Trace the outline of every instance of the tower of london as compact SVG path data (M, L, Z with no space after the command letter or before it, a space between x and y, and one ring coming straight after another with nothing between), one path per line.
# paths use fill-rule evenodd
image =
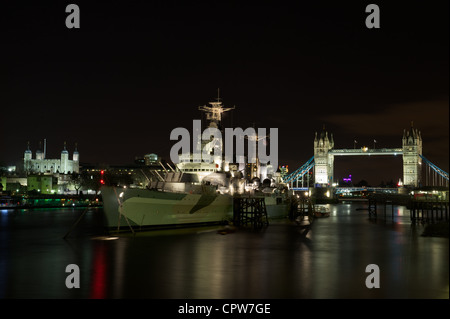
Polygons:
M27 149L24 153L24 171L29 174L32 173L59 173L64 174L79 173L79 154L77 150L77 146L75 144L75 149L72 155L72 160L69 159L69 153L66 148L66 143L64 143L64 147L62 151L59 159L47 159L46 157L45 146L43 151L40 149L38 149L35 154L35 158L33 158L33 154L30 148L28 143Z

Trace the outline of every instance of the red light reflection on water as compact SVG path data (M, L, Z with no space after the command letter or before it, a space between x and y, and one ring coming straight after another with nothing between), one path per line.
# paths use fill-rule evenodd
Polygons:
M91 283L91 299L104 299L106 296L106 290L107 286L106 277L106 248L103 242L99 242L96 246L94 250L93 271Z

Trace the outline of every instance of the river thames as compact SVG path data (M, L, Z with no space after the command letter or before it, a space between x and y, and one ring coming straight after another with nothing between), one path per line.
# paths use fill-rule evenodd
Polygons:
M271 221L268 227L260 231L239 229L235 232L223 235L218 233L219 227L209 227L147 232L115 237L106 236L102 226L102 208L89 210L67 239L62 239L81 214L83 209L0 210L0 297L4 299L152 298L161 299L356 299L449 299L449 238L421 237L424 225L411 225L409 212L404 206L394 206L394 218L379 213L377 221L369 219L363 203L329 205L331 214L328 218L316 219L306 237L301 235L302 230L293 223L285 221ZM65 267L75 263L80 269L79 288L68 289L65 284L68 275ZM365 270L370 263L378 266L380 287L368 289L365 279L371 274Z

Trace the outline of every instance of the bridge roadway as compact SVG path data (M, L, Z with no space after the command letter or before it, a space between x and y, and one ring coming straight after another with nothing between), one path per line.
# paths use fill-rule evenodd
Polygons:
M392 188L372 187L334 187L335 191L334 192L335 194L350 193L360 191L367 191L371 192L397 194L398 192L398 188ZM307 187L293 187L292 190L297 191L307 191L310 189Z
M398 188L391 188L373 187L336 187L335 193L337 194L348 193L359 191L365 191L381 193L393 193L397 194L398 192Z
M378 149L372 149L365 147L357 149L333 149L329 151L329 153L335 156L345 156L366 155L402 155L403 153L403 149L401 148L394 148L390 149L386 148Z

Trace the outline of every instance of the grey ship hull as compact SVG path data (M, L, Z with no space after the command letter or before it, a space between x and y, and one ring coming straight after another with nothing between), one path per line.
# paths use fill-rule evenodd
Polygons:
M134 230L150 228L168 228L201 224L224 223L233 219L233 196L226 194L220 194L216 192L214 187L210 189L206 188L188 188L187 192L180 192L174 191L179 183L166 184L167 189L173 189L173 191L164 191L153 189L145 189L125 188L109 186L103 186L101 190L103 201L103 208L105 215L105 226L110 230L130 230L130 226ZM289 214L290 204L282 196L266 195L265 199L267 214L270 219L286 218Z
M118 230L130 227L135 228L186 226L195 224L220 223L232 218L233 211L232 196L208 192L197 194L190 194L143 189L135 189L106 186L101 188L105 218L105 226L111 230Z

